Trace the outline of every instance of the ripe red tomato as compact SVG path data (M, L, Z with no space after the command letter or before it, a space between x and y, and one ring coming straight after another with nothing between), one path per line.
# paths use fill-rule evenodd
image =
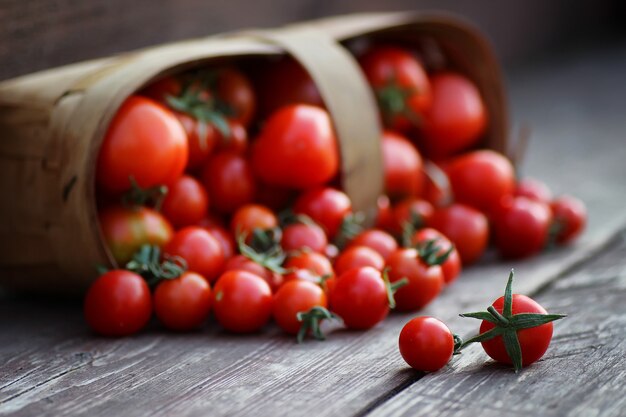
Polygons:
M242 234L250 235L255 229L265 230L274 228L278 226L278 219L272 210L264 206L256 204L246 204L248 205L241 206L234 214L231 221L231 230L235 235Z
M367 266L373 267L381 272L385 265L385 259L377 252L375 250L365 246L350 246L341 253L336 260L334 266L335 272L338 276L351 269Z
M393 219L391 207L391 203L389 197L385 195L381 195L377 200L377 209L378 211L375 226L380 229L387 230L392 227Z
M225 260L229 260L231 258L235 255L236 248L236 243L234 238L230 231L219 225L211 225L209 226L201 226L206 230L220 243Z
M526 366L536 361L542 357L548 349L553 333L553 325L551 322L535 327L518 330L517 335L522 354L522 366ZM490 357L499 362L509 364L513 363L507 352L501 335L494 338L481 343L485 351ZM527 313L532 313L547 314L547 311L540 305L529 297L518 294L513 294L512 303L512 314ZM495 327L494 324L487 321L482 321L480 328L480 334L484 333ZM500 313L503 311L504 297L500 297L493 304L494 308Z
M439 265L427 265L420 257L417 250L408 248L401 248L392 253L387 260L388 274L390 282L396 282L403 278L407 278L409 283L395 292L396 308L401 311L413 311L418 310L424 307L437 297L443 288L445 282L442 269Z
M540 252L545 246L548 240L550 226L552 219L552 214L548 205L523 197L510 197L502 199L500 206L492 217L492 226L495 245L502 257L509 258L523 258Z
M217 75L217 88L216 93L217 97L226 103L233 112L233 115L229 115L229 119L247 126L252 119L256 106L256 100L252 86L250 82L245 75L235 68L229 67L219 71Z
M339 159L338 146L329 115L325 110L313 106L297 104L281 108L268 119L252 148L251 162L255 173L263 182L268 184L298 189L305 189L324 184L336 176L339 169Z
M228 122L230 134L229 136L220 135L217 147L220 152L227 152L244 153L248 147L248 135L245 127L240 123L232 120Z
M577 237L583 230L585 226L587 218L587 210L583 202L571 196L562 196L551 202L551 207L556 225L556 242L562 244L568 243Z
M316 273L311 270L305 269L292 269L287 273L283 277L283 285L291 281L298 280L306 281L313 283L317 285L322 285L326 281Z
M392 228L389 230L396 235L401 236L407 223L411 227L418 229L425 226L430 220L434 213L434 208L432 204L425 200L415 197L408 197L394 205L392 212L393 218Z
M295 223L286 226L283 230L281 245L285 251L294 251L306 248L312 251L324 254L328 243L326 235L323 229L317 225L312 223Z
M432 105L425 111L421 133L421 148L428 157L435 159L440 159L467 149L476 144L485 131L487 124L488 115L480 93L472 81L459 74L448 72L444 72L430 77L433 97Z
M332 239L337 233L345 217L352 212L352 206L350 200L346 194L333 188L327 187L312 189L301 194L295 203L293 209L298 214L304 214L308 216L325 230L328 237Z
M171 240L174 233L171 225L160 213L147 207L129 208L115 205L104 208L99 213L99 222L103 237L114 259L119 265L123 265L130 260L140 247L146 244L155 245L161 247Z
M169 185L183 173L188 160L188 146L185 131L172 112L157 102L138 96L131 96L122 104L110 124L101 146L98 157L96 179L98 185L108 192L115 193L126 191L131 188L130 177L134 179L140 187L147 188L163 184Z
M201 183L193 177L187 175L183 175L168 187L168 192L163 202L162 211L165 216L174 226L178 228L195 224L202 220L205 216L208 210L209 204L209 198L205 189Z
M452 249L447 258L441 265L445 283L447 285L454 281L460 273L462 268L461 259L459 253L450 240L437 230L430 228L425 228L415 232L410 242L414 245L425 245L428 241L435 240L436 245L439 249L436 255L441 256Z
M329 295L330 299L330 304L332 311L342 318L347 328L364 330L372 327L385 319L389 311L389 300L386 286L380 271L369 266L349 270L337 278Z
M211 303L211 290L207 281L201 275L191 272L185 272L178 278L161 281L158 285L153 295L153 302L156 315L166 328L178 331L187 331L199 327L207 318L209 314Z
M371 229L363 232L356 236L349 244L349 246L365 246L373 249L376 251L385 259L394 251L399 247L395 239L389 234L381 230Z
M407 363L413 368L420 371L431 372L438 370L445 366L451 360L454 350L454 337L452 333L446 325L438 319L431 317L424 316L414 318L405 324L399 336L399 349L402 356Z
M261 277L246 271L236 270L226 272L217 280L213 293L213 310L217 320L226 330L237 333L246 333L258 331L269 321L272 307L272 293L268 284Z
M165 104L168 96L179 96L182 91L182 85L180 80L177 77L169 76L152 83L142 90L140 92L141 95L152 99Z
M272 306L273 317L277 324L288 334L297 334L302 324L297 318L298 312L306 312L316 306L327 307L327 299L326 295L320 286L308 281L300 280L292 280L283 285L274 296Z
M423 164L421 156L413 144L404 137L389 131L383 133L382 147L384 171L385 190L391 199L405 196L418 195L422 192L423 184L422 172Z
M86 295L84 305L84 313L86 321L95 332L107 336L125 336L135 333L144 327L149 321L152 311L152 306L149 288L143 278L135 273L123 270L112 270L100 276L97 280L93 282Z
M515 190L514 195L524 197L547 204L549 204L552 200L552 193L546 184L541 181L531 178L525 178L518 181Z
M189 169L194 169L199 167L204 163L215 148L220 135L218 130L212 125L208 123L203 124L196 119L187 114L179 112L173 112L183 127L187 137L189 152L187 167Z
M385 125L393 129L403 131L416 124L420 119L420 114L430 107L432 100L431 87L425 69L417 59L408 51L401 48L385 46L377 46L365 53L359 60L365 74L377 97Z
M335 274L330 260L325 256L316 252L301 252L291 255L284 264L284 268L289 269L303 269L312 271L320 277L325 276L331 276Z
M469 265L475 262L481 257L485 250L489 239L489 227L487 219L484 214L471 207L461 204L454 204L448 207L436 210L428 226L433 228L443 233L455 246L458 251L464 265Z
M496 207L502 197L512 195L515 189L515 173L511 162L501 154L490 150L482 150L467 153L452 160L446 167L455 200L460 203L466 204L484 212L488 212Z
M225 260L221 244L209 232L202 228L193 226L189 226L178 231L170 241L164 248L164 253L171 256L180 256L185 260L189 271L195 272L201 275L210 282L214 282L222 270Z
M283 276L270 270L246 257L243 255L236 255L229 259L226 263L224 268L224 272L238 270L247 271L260 277L268 283L273 293L275 293L284 281Z
M256 186L253 174L248 161L245 157L237 153L229 152L223 152L215 155L209 159L203 170L201 175L202 181L209 193L213 208L222 213L231 213L244 204L250 203L254 200L256 191Z

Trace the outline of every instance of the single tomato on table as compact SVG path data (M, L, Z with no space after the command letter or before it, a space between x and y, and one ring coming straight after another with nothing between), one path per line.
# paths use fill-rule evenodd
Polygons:
M554 222L553 225L553 231L556 242L560 244L565 244L575 239L584 229L587 219L587 209L582 201L572 196L561 196L552 201L550 205L553 215Z
M450 360L454 352L454 336L448 327L441 321L432 317L425 316L414 318L405 324L399 336L399 350L404 360L414 369L425 372L432 372L440 369L446 365Z

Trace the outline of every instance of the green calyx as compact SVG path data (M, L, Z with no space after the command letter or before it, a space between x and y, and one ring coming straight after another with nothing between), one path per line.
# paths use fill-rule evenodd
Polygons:
M394 118L398 116L403 116L415 126L421 125L421 117L411 109L407 104L407 100L420 92L415 87L406 87L399 84L394 75L387 80L385 85L376 90L376 96L385 124L391 126Z
M150 286L154 285L163 280L168 279L173 279L177 278L187 270L187 265L185 260L180 257L163 256L163 260L161 260L161 251L159 247L155 245L143 245L133 256L133 258L125 265L125 269L136 273L142 276Z
M297 335L297 342L301 344L309 333L317 340L325 340L325 336L321 330L320 323L326 319L337 319L337 316L325 308L320 306L316 306L305 312L297 312L297 320L302 323Z
M501 335L508 355L511 359L516 373L522 369L523 360L517 332L519 330L536 327L564 318L567 315L558 314L521 313L517 314L512 314L512 284L515 271L511 270L505 291L503 309L502 313L498 312L492 305L485 311L460 314L461 317L473 318L488 321L496 326L490 330L475 336L467 340L463 341L459 337L455 335L455 354L457 354L469 344L487 341Z
M341 250L354 238L362 232L363 232L364 228L363 224L365 220L365 215L361 212L347 214L343 219L338 232L334 239L333 243Z
M413 236L420 228L424 227L424 220L420 214L414 210L411 210L409 219L403 223L402 228L402 243L404 247L412 247L412 240Z
M446 251L440 254L442 248L439 246L437 244L438 239L432 239L422 242L418 243L415 247L418 252L420 258L427 266L441 265L447 260L454 249L454 246L452 246Z
M389 308L393 309L396 307L396 303L394 295L399 289L409 284L409 280L405 277L399 280L392 282L390 282L388 274L389 268L385 268L382 272L382 277L384 281L387 295Z
M140 187L133 176L129 176L129 180L131 187L122 197L122 204L127 207L138 207L147 205L152 206L155 210L159 211L164 199L168 192L168 187L164 185L158 185L153 187L145 188Z
M289 271L281 266L285 260L286 256L282 248L279 243L280 239L277 235L281 230L276 228L267 230L255 229L253 232L250 244L246 243L247 237L247 233L237 233L237 239L238 247L241 254L256 263L272 271L283 275Z

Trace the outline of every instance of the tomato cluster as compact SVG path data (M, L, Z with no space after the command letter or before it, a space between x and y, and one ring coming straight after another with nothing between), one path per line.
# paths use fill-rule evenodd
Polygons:
M479 148L490 120L479 90L470 79L455 71L430 71L410 49L376 44L357 57L379 103L380 116L386 130L381 138L385 192L380 198L375 228L366 229L347 195L338 188L340 157L332 121L312 80L300 65L285 57L250 76L235 66L211 67L162 78L127 99L112 120L103 141L97 163L96 183L102 235L120 269L104 273L91 287L84 303L87 321L97 332L108 335L132 334L144 326L154 312L165 327L183 332L203 325L211 311L222 328L234 332L257 332L272 318L286 333L322 337L318 322L339 316L347 328L367 329L382 321L393 307L403 311L417 311L429 303L461 273L461 263L469 265L481 257L491 238L504 257L519 257L536 253L550 242L567 243L584 227L584 205L570 197L552 199L544 184L528 180L517 182L511 163L502 154ZM285 87L267 90L270 84Z

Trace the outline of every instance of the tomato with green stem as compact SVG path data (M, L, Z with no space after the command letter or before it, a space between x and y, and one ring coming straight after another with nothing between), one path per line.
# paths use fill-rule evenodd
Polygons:
M423 179L422 174L423 162L419 153L413 144L406 138L390 131L383 132L382 147L385 192L391 199L415 195L419 195L422 191L423 185Z
M450 240L441 233L434 229L430 228L425 228L415 232L411 239L411 246L416 247L423 247L432 241L439 248L435 255L441 256L448 252L447 258L440 264L442 269L445 285L451 284L459 275L462 268L462 264L460 256L458 252Z
M185 131L187 138L189 153L187 165L187 169L195 169L201 166L209 157L217 145L220 134L219 130L212 124L203 122L186 113L178 112L174 112L174 114L182 126Z
M259 276L268 283L273 293L275 293L282 284L284 280L282 275L267 268L243 255L235 255L227 261L224 268L224 272L230 271L241 270L249 272Z
M178 228L195 224L202 220L206 216L209 206L209 196L203 185L193 177L188 175L183 175L178 179L169 187L161 208L164 215L174 226Z
M551 202L550 206L553 214L553 223L551 232L556 243L563 244L569 243L577 237L584 229L587 219L587 210L584 203L580 200L571 196L560 196Z
M272 316L280 328L288 334L296 335L300 330L303 324L298 318L298 313L302 313L307 312L315 307L327 308L327 299L326 295L320 286L305 280L292 280L284 284L273 297L272 308Z
M188 331L197 328L205 322L209 315L211 304L211 287L204 277L194 272L185 272L177 278L162 280L157 286L153 295L153 302L155 313L160 322L168 329L179 331Z
M294 211L298 214L303 214L309 217L324 229L329 239L334 238L339 231L345 218L352 212L352 205L348 196L343 192L330 187L321 187L309 190L301 194L294 204Z
M246 76L240 71L232 67L227 67L217 71L216 79L215 94L228 108L230 113L225 115L231 120L246 126L251 122L256 108L256 99L254 91L250 82Z
M426 226L432 217L434 212L434 206L429 202L417 197L411 196L400 201L392 208L393 221L392 228L389 230L397 236L401 237L406 233L412 234L417 230Z
M186 261L189 271L198 273L210 282L214 282L221 272L225 262L224 255L221 244L205 229L195 226L189 226L178 231L163 249L166 254L170 256L177 256L182 258Z
M256 182L253 175L252 170L246 157L236 152L222 152L212 156L205 165L201 173L201 177L202 181L209 193L213 208L221 213L228 214L233 212L243 205L254 202L256 194Z
M278 219L272 210L264 206L257 204L246 204L237 209L231 220L231 231L236 235L250 235L256 230L266 230L278 227Z
M454 336L448 327L443 322L433 317L423 316L414 318L405 324L399 336L399 349L402 356L409 366L417 370L425 372L433 372L442 368L449 362L453 355L455 344Z

